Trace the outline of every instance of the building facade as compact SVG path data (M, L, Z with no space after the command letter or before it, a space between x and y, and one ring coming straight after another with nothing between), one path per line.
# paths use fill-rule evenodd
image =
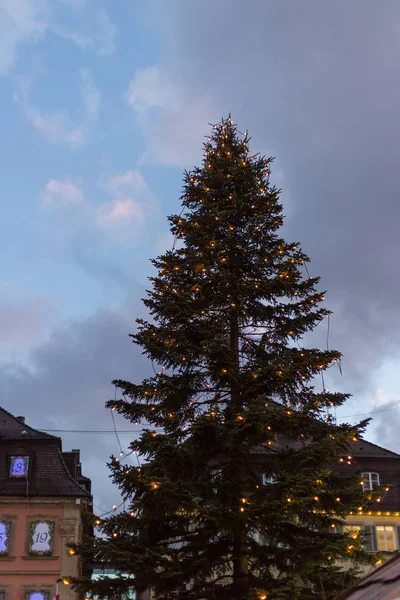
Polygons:
M61 600L79 600L78 596L61 580L66 576L75 576L80 573L81 567L76 557L68 553L66 545L71 542L79 542L85 527L85 514L92 511L91 481L82 475L78 449L63 453L61 439L29 427L23 417L15 417L0 407L0 600L52 600L58 590Z
M370 442L362 439L352 445L351 454L336 465L337 469L347 475L354 475L360 477L360 484L366 492L374 490L381 490L377 500L367 507L359 507L357 512L348 516L346 522L347 529L357 535L362 529L369 534L366 540L365 549L370 552L381 552L384 560L392 557L394 553L400 551L400 455Z

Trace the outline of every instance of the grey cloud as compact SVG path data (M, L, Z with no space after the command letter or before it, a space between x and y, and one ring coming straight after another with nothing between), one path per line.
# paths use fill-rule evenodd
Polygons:
M332 322L332 339L344 353L352 388L359 391L367 384L369 373L391 352L398 349L399 330L397 310L400 287L398 272L400 206L398 200L398 164L400 152L400 86L398 82L400 59L398 29L400 6L396 0L384 0L378 3L373 0L301 0L240 2L204 0L187 3L176 1L156 3L159 9L156 18L166 29L163 65L179 79L184 78L194 96L210 89L220 117L231 111L240 128L249 128L254 148L276 156L275 170L284 171L282 197L288 216L285 230L288 237L300 240L312 259L311 272L322 276L322 286L328 290L327 304L337 312Z
M2 346L23 345L36 339L42 335L47 328L51 311L51 304L47 298L31 296L21 299L3 297L0 301L0 350Z
M1 405L12 413L25 415L28 424L39 429L113 430L111 415L104 407L106 401L114 397L114 389L110 382L116 378L127 378L138 382L150 373L151 367L141 354L141 350L133 345L128 335L135 327L134 319L138 314L145 315L145 310L136 299L137 294L133 291L131 301L126 303L117 310L102 309L89 318L73 321L63 328L54 331L49 340L38 347L32 354L31 361L35 369L0 367L0 389ZM93 479L96 504L106 508L118 500L118 492L108 481L107 460L111 454L119 455L118 442L113 434L54 433L63 437L63 449L81 448L84 473ZM134 425L115 414L118 429L131 431L135 429ZM120 435L124 451L136 434Z

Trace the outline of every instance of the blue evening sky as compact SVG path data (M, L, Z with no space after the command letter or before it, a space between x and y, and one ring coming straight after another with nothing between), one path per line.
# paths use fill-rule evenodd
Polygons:
M201 162L202 143L210 125L231 111L240 128L250 130L253 151L277 156L272 172L272 181L282 188L288 238L300 240L311 259L312 274L320 274L333 315L330 344L344 352L343 375L328 375L330 385L354 394L338 416L380 411L369 431L371 439L398 451L398 303L400 284L397 277L399 244L398 161L400 145L398 69L400 65L396 24L400 17L400 6L396 0L384 0L382 11L373 0L299 1L252 0L249 4L234 0L0 0L0 164L1 180L0 259L0 404L15 414L25 414L29 423L38 428L73 430L63 434L64 446L82 448L85 472L94 478L97 502L107 504L115 493L107 482L106 459L116 448L115 436L74 433L78 429L109 430L112 424L103 404L115 393L110 382L115 378L141 379L150 367L128 340L136 318L145 314L140 303L151 269L149 260L172 245L165 216L178 210L183 170ZM322 330L317 342L324 345L326 333ZM119 429L133 428L119 419ZM133 435L122 435L125 446Z

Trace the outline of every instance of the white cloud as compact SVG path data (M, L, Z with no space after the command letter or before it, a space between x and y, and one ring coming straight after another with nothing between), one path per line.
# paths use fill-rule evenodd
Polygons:
M128 104L138 113L145 113L151 109L156 108L161 108L178 112L181 108L181 95L176 85L170 79L167 73L163 71L157 66L137 70L135 76L131 82L126 93L125 98Z
M93 3L85 2L74 2L72 6L76 10L77 22L69 26L65 24L64 20L54 24L51 27L52 31L61 37L72 42L84 50L89 49L101 56L107 56L112 54L115 48L115 38L116 28L106 13Z
M0 0L0 74L5 74L11 69L16 61L18 48L20 44L30 41L36 41L42 36L46 29L48 24L48 4L47 0Z
M94 83L87 69L83 69L80 74L81 78L82 88L82 99L85 110L86 116L88 120L95 121L98 119L99 115L101 99L101 95L100 91Z
M136 192L146 191L147 187L143 177L139 170L135 169L121 174L115 175L111 177L105 182L104 181L103 186L111 195L121 195L127 190L132 190Z
M143 222L144 218L144 206L130 198L125 199L116 200L99 205L97 216L99 225L108 225L118 223L126 223L134 220L138 223Z
M44 189L41 194L42 204L48 208L69 207L78 205L83 202L83 195L82 188L80 183L69 179L59 180L51 179L46 184Z
M62 112L56 112L46 115L40 112L40 110L31 106L25 107L25 115L37 131L52 142L58 142L65 143L72 147L83 146L85 139L85 133L83 128L77 127L73 127L69 122L68 116Z
M99 226L122 225L134 222L138 224L142 223L154 210L154 200L139 170L135 169L121 174L114 175L101 182L101 187L112 197L111 201L100 204L97 208L97 222Z
M374 393L367 396L367 400L369 404L373 405L374 407L378 407L389 404L392 402L396 401L397 398L398 397L390 393L385 392L385 390L381 388L377 388Z
M111 55L114 50L116 29L106 12L97 6L97 0L0 0L0 75L7 74L13 67L17 61L19 48L24 44L38 42L47 31L51 31L60 37L70 41L83 49L89 49L101 56Z
M146 151L143 160L150 162L158 162L170 165L186 165L198 162L201 156L201 141L209 128L208 123L216 119L216 111L209 95L199 96L195 95L182 83L175 82L166 71L157 66L153 66L142 70L137 71L124 96L124 100L133 110L146 139Z
M83 126L74 126L71 122L69 117L66 111L57 111L49 114L45 114L31 103L30 97L31 85L31 79L24 77L19 79L18 91L14 96L15 101L20 104L28 120L39 133L54 143L64 143L72 147L82 146L85 141L85 130Z

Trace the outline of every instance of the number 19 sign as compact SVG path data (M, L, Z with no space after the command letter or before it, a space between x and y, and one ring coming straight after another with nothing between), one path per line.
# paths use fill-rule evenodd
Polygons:
M31 524L31 531L29 548L30 554L51 554L53 549L54 526L54 522L50 521L33 521Z

